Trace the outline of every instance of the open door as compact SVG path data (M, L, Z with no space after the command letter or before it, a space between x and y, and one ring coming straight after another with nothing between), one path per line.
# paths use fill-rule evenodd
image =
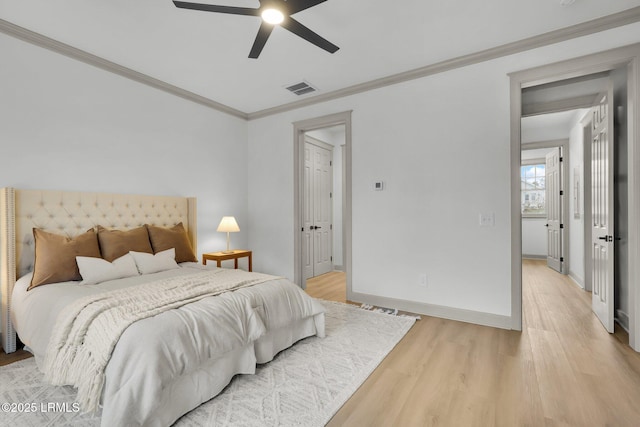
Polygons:
M592 184L592 309L609 333L614 333L614 220L614 161L613 90L611 86L608 91L598 97L599 103L593 108L592 115L591 162Z
M562 221L562 184L561 149L558 147L546 155L545 174L545 200L547 216L547 263L549 267L561 273L563 264L562 249L563 228Z
M333 230L332 220L333 212L332 208L333 176L332 154L333 147L316 140L309 138L304 147L304 198L302 227L303 237L302 243L303 255L303 280L323 274L333 270L332 246Z

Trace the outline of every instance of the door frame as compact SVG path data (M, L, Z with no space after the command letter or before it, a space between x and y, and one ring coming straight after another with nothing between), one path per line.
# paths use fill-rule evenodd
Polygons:
M627 67L628 160L629 178L628 194L629 202L628 212L629 220L629 265L628 274L630 286L629 293L629 344L635 351L640 351L640 200L640 190L640 109L637 104L640 99L640 43L631 45L521 71L510 73L510 125L511 203L511 329L522 331L522 234L520 208L520 180L522 89L547 83L604 72Z
M563 159L561 166L561 189L565 195L568 193L569 181L568 170L570 158L569 157L569 139L560 139L556 140L538 141L521 144L521 151L538 149L553 148L560 148L560 152ZM569 213L570 203L569 198L565 196L561 199L562 207L561 220L563 225L561 250L564 260L562 263L561 274L569 274L570 270L570 247L568 240L571 231ZM522 217L520 214L520 221L522 221Z
M343 163L345 169L343 215L343 262L346 275L347 299L351 298L352 290L352 171L352 127L351 122L352 110L300 121L293 122L294 168L294 253L294 282L305 289L306 285L302 279L302 234L301 230L303 218L304 186L302 185L304 177L304 154L305 132L338 125L345 125L345 145Z
M305 146L308 144L330 152L331 156L331 161L333 161L333 156L335 148L334 146L311 136L304 132ZM329 203L330 205L331 226L333 227L334 220L333 215L334 201L332 196ZM330 256L331 262L333 266L333 229L330 230L331 235ZM331 181L331 190L332 194L335 194L333 175L333 170L332 168ZM315 269L315 259L316 255L315 250L315 236L314 238L314 254L312 263L314 264L314 271ZM305 273L301 277L303 285L306 287L306 282ZM302 196L304 201L305 186L302 186ZM305 246L304 243L301 247L301 254L304 254ZM303 221L304 219L304 207L303 209ZM312 190L314 194L315 197L315 191ZM303 274L304 272L304 266L303 268ZM315 271L313 277L315 277Z

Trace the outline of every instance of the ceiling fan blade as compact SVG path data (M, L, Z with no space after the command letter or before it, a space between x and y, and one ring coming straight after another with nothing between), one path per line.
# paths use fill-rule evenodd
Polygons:
M340 48L333 44L308 28L289 16L280 25L284 28L317 46L331 53L334 53Z
M327 0L300 0L294 1L290 0L287 2L288 6L289 13L292 14L305 10L309 8L317 5L326 1Z
M174 5L179 8L203 11L214 12L239 15L260 16L259 9L239 7L225 6L204 4L184 2L180 1L173 1Z
M258 58L270 35L273 30L274 26L263 21L260 27L257 35L251 50L249 54L249 58Z

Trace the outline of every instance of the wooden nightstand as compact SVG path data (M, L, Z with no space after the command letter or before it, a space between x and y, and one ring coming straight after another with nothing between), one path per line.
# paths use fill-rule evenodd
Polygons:
M217 267L221 267L221 261L234 259L234 268L238 269L238 258L248 257L248 271L251 272L252 270L252 251L246 250L234 250L230 253L221 252L207 253L202 254L202 261L203 265L207 265L207 260L213 260L217 262Z

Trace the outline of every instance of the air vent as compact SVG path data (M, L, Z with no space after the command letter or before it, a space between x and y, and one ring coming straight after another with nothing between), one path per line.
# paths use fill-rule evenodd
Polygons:
M308 83L304 81L299 83L288 86L286 89L293 93L297 95L302 95L316 91L317 89L312 86Z

